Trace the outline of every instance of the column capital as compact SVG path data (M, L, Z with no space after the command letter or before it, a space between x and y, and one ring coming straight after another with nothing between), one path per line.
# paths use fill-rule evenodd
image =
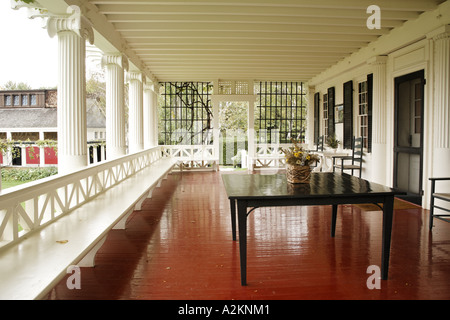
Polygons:
M124 54L116 53L107 53L102 56L101 64L103 68L104 67L110 64L118 65L119 66L128 72L129 64L128 60Z
M143 87L143 90L146 91L154 91L154 87L152 82L146 82Z
M431 39L436 40L450 38L450 25L446 24L448 25L444 25L432 31L426 35L427 37L427 39Z
M367 64L372 65L381 65L386 64L388 58L387 56L379 55L380 56L375 56L367 60Z
M49 15L47 22L47 31L50 37L54 37L57 33L65 31L70 31L74 32L84 39L88 40L90 44L94 44L94 34L93 29L89 21L85 17L81 15L81 9L77 6L73 5L67 8L67 15Z
M146 83L145 79L146 81L145 77L142 72L136 71L129 71L131 72L127 72L126 80L127 82L138 81L144 84Z

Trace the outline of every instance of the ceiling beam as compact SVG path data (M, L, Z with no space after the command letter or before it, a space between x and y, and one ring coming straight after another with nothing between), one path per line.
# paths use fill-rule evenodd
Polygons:
M213 14L207 15L177 15L129 14L114 14L112 15L107 15L108 20L114 24L121 23L137 23L141 24L149 22L156 23L192 23L196 22L207 23L218 23L227 24L231 23L252 24L250 23L273 25L281 24L292 25L316 25L339 26L365 26L368 15L359 14L358 18L326 17L318 17L312 16L308 17L278 16L268 16L260 15L256 16L230 15ZM399 26L406 20L394 19L388 19L383 14L382 26L390 28Z
M319 48L331 48L335 47L352 48L352 49L359 48L368 44L368 41L327 41L313 40L307 41L275 39L269 42L264 40L254 39L222 39L219 41L216 39L211 39L208 41L204 39L177 39L177 41L170 39L154 38L144 42L128 42L129 47L137 52L149 49L156 49L161 48L176 49L206 47L212 48L223 47L231 48L236 47L249 48L253 47L256 48L262 46L266 48L277 47L296 48L299 50L310 47Z
M272 33L302 33L319 34L323 33L330 34L370 34L381 35L386 34L390 31L385 28L369 30L365 23L358 27L354 26L338 26L316 25L280 24L274 24L254 23L250 24L242 23L226 23L180 22L166 23L148 22L136 23L114 23L115 29L120 32L126 32L129 34L133 32L153 32L170 31L176 33L180 31L193 33L206 31L221 33L233 32Z
M108 6L99 6L99 12L106 15L109 21L116 22L125 20L126 21L134 19L159 20L163 20L170 21L183 19L190 20L194 19L201 20L211 16L222 17L221 19L249 19L272 18L290 18L294 19L315 18L340 19L363 19L368 17L366 10L356 9L347 9L335 8L331 10L312 8L291 8L279 7L267 9L268 8L242 7L227 7L220 10L216 7L206 7L200 10L196 7L188 5L183 5L175 7L164 5L156 5L143 11L142 10L130 11L134 8L129 5L125 5L121 11L113 12L112 7ZM383 19L390 20L398 20L403 21L417 18L421 12L413 11L401 11L383 10L382 15Z
M307 8L311 8L364 9L374 4L374 0L360 0L355 2L354 0L301 0L261 0L255 1L249 0L245 1L239 0L205 0L201 1L189 1L189 5L193 7L217 6L224 7L240 7L244 6L257 7L267 7L271 8L276 7ZM395 10L418 11L424 11L434 9L436 5L443 2L438 0L377 0L376 4L384 9ZM96 5L105 4L109 6L116 5L151 7L162 3L176 7L182 5L186 5L186 1L174 0L155 1L139 0L140 1L132 0L128 1L122 0L94 0L90 2Z
M193 33L189 31L180 31L176 32L168 31L152 32L154 33L144 32L130 32L123 31L122 34L126 38L129 43L140 43L152 41L155 39L160 39L176 41L185 41L194 39L198 39L219 41L236 39L245 40L274 40L297 41L308 41L312 40L317 41L356 41L371 42L376 40L380 36L372 33L362 34L334 34L300 33L286 33L266 32L262 33L246 32L232 32L222 33L214 31L205 30L197 33Z

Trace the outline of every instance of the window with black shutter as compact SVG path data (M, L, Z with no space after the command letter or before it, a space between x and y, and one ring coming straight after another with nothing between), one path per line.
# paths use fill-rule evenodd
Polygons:
M323 117L324 135L324 141L326 141L328 136L328 123L329 119L328 106L328 96L329 95L325 94L323 96Z
M353 130L353 83L350 79L350 81L344 83L343 89L344 93L343 98L344 125L343 136L343 144L344 148L350 149L352 148Z
M336 88L332 87L327 90L328 99L328 120L329 118L328 127L328 135L331 136L335 135L335 125L334 121L335 117L334 112L335 114L335 89Z
M372 141L372 120L373 100L373 74L369 74L367 77L367 94L368 124L367 146L367 152L371 153Z
M320 119L319 121L320 115L320 93L315 93L314 98L314 141L316 142L318 139L320 132Z
M372 138L372 95L373 79L372 74L367 76L367 80L358 83L358 121L359 133L363 140L363 146L369 153L371 152Z

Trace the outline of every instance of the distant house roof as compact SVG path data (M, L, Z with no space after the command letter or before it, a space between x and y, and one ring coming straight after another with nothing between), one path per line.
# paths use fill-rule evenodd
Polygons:
M91 99L87 99L87 106L86 110L87 114L87 128L105 128L106 126L106 119L105 115L101 112L99 107L96 105L95 100Z
M3 128L57 128L57 109L55 108L0 108L0 130Z
M0 108L0 130L4 128L57 128L57 108L31 108ZM106 121L105 117L101 112L93 100L88 99L87 104L87 128L106 128Z

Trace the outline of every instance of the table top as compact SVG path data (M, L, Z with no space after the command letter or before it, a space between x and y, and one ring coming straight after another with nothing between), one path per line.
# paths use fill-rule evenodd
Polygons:
M388 195L403 194L394 189L347 174L331 172L311 173L311 180L309 184L291 184L287 182L285 174L274 174L270 175L258 174L222 174L223 182L229 199L287 198L289 199L304 198L351 196L372 195Z

